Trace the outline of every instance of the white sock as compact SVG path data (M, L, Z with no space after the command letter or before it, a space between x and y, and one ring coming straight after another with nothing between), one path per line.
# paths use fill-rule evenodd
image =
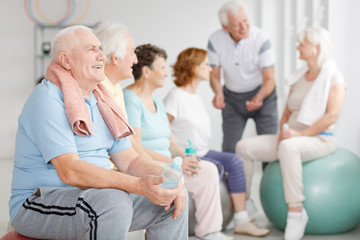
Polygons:
M235 212L234 217L236 222L240 224L245 222L249 220L249 217L247 211L241 211L236 213Z
M301 218L303 214L303 211L299 212L290 212L292 211L288 212L288 217L291 218Z

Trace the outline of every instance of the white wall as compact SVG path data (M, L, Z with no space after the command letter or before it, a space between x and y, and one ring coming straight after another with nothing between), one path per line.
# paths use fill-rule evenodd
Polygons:
M335 47L335 55L338 65L344 76L347 86L347 90L344 104L337 126L337 145L350 150L360 156L360 113L359 109L360 103L360 96L359 92L360 88L359 63L360 49L359 43L360 43L359 13L360 5L360 1L344 0L341 1L331 0L329 2L329 28Z
M168 54L168 70L171 74L170 65L174 63L177 55L181 50L191 46L206 48L208 36L220 27L217 17L217 10L226 0L132 0L92 0L90 11L81 23L91 25L101 21L121 22L129 27L136 44L149 43L155 44L167 50ZM26 17L24 9L24 1L15 0L11 1L3 1L0 10L0 27L1 33L0 44L2 51L0 62L2 76L2 87L0 91L0 110L2 114L0 128L0 158L13 158L15 137L17 126L17 118L36 81L34 74L34 24ZM276 73L279 101L279 112L282 112L286 91L283 87L283 80L292 72L295 65L294 34L299 28L298 23L302 21L299 5L307 3L304 9L311 9L312 4L316 4L322 0L295 1L283 0L247 0L249 15L251 22L263 28L271 38L278 57ZM349 20L357 18L355 5L360 6L358 1L343 0L337 3L330 13L330 29L335 37L335 44L338 50L337 54L340 67L343 71L349 87L346 103L351 105L356 104L359 98L355 91L359 84L356 80L355 69L355 55L351 56L357 46L359 31L357 31L357 38L353 38L355 23ZM358 122L359 114L351 108L346 106L343 110L338 129L338 145L350 149L359 155L360 136ZM208 83L202 83L199 88L199 92L203 98L212 120L213 138L211 144L212 149L220 149L222 140L221 119L221 112L210 105L213 95ZM60 19L65 10L65 1L45 0L39 2L45 16L53 20ZM167 92L173 85L171 76L164 87L155 93L159 98L163 98ZM80 16L82 11L85 7L86 0L78 0L74 19ZM245 137L254 135L251 121L245 132ZM128 80L121 84L126 85L132 81ZM341 18L336 16L340 13L344 13ZM332 30L338 28L342 31Z

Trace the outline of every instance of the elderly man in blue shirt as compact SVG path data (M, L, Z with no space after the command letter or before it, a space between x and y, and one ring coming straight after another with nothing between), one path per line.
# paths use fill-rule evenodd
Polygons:
M82 26L74 26L62 30L54 39L52 45L52 61L47 70L45 79L36 87L27 101L19 118L12 186L12 193L9 205L12 224L17 232L28 237L46 239L126 239L128 231L147 229L147 239L188 239L187 228L187 211L182 211L187 207L186 192L181 182L177 189L169 190L158 186L165 180L160 175L163 168L155 163L142 158L134 151L127 136L131 135L133 131L126 121L120 109L101 83L104 79L104 69L105 59L100 42L88 27ZM109 157L119 170L110 170Z

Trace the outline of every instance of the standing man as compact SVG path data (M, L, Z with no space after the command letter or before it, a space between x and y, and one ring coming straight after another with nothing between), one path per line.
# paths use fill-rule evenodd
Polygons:
M256 129L258 134L272 134L277 132L277 124L278 120L276 103L277 99L275 89L274 69L275 61L275 54L269 39L263 31L255 26L250 25L244 4L239 1L232 1L224 4L220 9L218 13L219 18L222 28L211 35L208 44L209 60L213 69L211 73L210 83L215 95L213 102L215 108L222 109L223 127L223 151L231 152L235 152L235 145L241 139L245 125L249 118L253 118L256 124ZM221 69L222 67L225 84L223 88L221 84Z
M47 69L45 80L38 84L27 101L19 118L11 193L9 204L11 222L16 231L27 237L43 239L126 239L128 231L147 229L147 239L188 239L187 229L188 219L186 208L186 193L181 183L177 189L169 190L158 186L165 179L159 176L162 170L158 165L139 156L131 146L128 136L133 133L116 103L101 83L105 79L104 71L105 59L100 42L88 27L82 26L73 26L61 30L52 42L52 61ZM110 171L109 156L119 170Z

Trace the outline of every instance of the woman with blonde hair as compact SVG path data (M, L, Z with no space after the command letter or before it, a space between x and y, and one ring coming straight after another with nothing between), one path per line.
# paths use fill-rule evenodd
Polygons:
M306 62L305 66L294 73L289 80L291 87L286 106L279 124L280 133L275 135L264 135L239 141L236 146L236 151L243 159L248 188L251 180L253 162L257 160L268 162L279 160L282 175L285 200L288 206L287 224L285 230L285 240L298 240L302 238L308 221L308 216L303 204L305 197L303 193L302 168L302 163L326 156L335 151L336 147L334 131L336 122L342 106L346 89L343 77L337 68L336 64L332 57L333 46L328 31L323 28L310 28L300 33L297 39L299 43L298 47L300 58Z

